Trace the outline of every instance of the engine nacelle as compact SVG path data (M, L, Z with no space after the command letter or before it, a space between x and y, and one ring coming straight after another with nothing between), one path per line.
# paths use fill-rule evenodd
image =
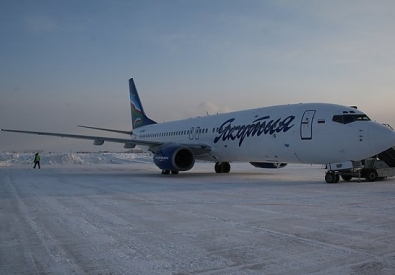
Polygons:
M274 169L281 168L286 167L287 163L282 163L272 162L274 163L268 162L251 162L249 163L255 167L260 168Z
M154 155L153 159L156 166L163 170L178 171L185 171L189 170L194 166L195 160L194 154L190 148L177 144L168 144L161 147Z

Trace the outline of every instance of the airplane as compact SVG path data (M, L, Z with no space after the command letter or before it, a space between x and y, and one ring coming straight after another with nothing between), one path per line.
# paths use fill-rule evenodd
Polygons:
M87 126L78 126L85 128L127 134L129 138L119 138L7 129L0 129L5 132L10 132L93 140L95 145L101 145L105 142L123 143L125 148L133 148L137 145L143 149L153 153L153 163L165 174L177 174L181 171L187 171L193 168L196 160L215 162L214 169L216 173L229 173L231 169L230 162L249 162L254 166L260 168L282 168L289 163L322 164L330 167L325 176L326 183L334 183L339 181L338 170L351 168L353 161L358 161L378 154L395 145L395 131L379 123L372 121L369 117L354 106L347 106L325 103L307 103L280 105L192 118L162 123L158 123L148 117L144 111L133 78L130 78L129 84L132 130L127 131Z

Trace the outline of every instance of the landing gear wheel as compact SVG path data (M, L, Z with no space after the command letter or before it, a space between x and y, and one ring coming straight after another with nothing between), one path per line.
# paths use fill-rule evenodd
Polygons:
M214 168L216 173L229 173L231 169L231 167L229 163L230 162L222 162L220 163L218 162L216 163Z
M333 172L327 172L325 176L325 181L330 184L334 183L338 183L340 179L340 177L337 173Z
M365 179L370 182L373 182L377 180L378 176L378 174L376 170L374 169L368 169L365 173Z
M220 168L220 167L219 163L215 163L214 169L216 173L221 173Z
M231 169L231 167L229 163L228 162L224 162L223 164L222 162L223 169L223 173L229 173Z
M175 170L173 170L172 169L171 174L179 174L179 171Z
M162 170L161 174L165 174L166 175L170 174L170 170Z

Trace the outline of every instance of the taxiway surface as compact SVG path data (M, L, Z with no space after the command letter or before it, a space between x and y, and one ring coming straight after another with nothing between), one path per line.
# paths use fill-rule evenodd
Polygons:
M395 179L372 183L354 182L329 185L323 181L324 171L315 166L290 165L280 170L262 170L235 163L230 174L214 174L212 164L199 163L191 172L162 176L150 162L132 166L63 166L32 170L30 166L0 168L0 274L288 274L395 274Z

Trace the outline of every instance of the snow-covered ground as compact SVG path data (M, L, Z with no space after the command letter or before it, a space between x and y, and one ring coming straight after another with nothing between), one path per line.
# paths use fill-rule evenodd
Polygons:
M143 162L152 162L152 156L148 153L75 153L43 153L45 154L40 154L42 166L71 165L87 165L110 164L127 164ZM33 165L34 153L20 153L4 152L0 154L0 167L25 165Z
M192 170L178 175L161 175L148 154L42 154L42 170L32 170L32 154L16 154L2 153L0 160L0 274L356 274L395 274L395 179L372 183L356 181L331 185L323 183L324 170L319 166L291 165L279 170L257 169L248 164L234 163L230 174L214 174L213 163L197 163Z

